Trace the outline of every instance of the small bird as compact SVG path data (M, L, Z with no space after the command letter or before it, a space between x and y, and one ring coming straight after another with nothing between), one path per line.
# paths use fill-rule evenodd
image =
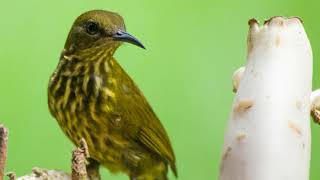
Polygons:
M125 24L122 17L116 13L102 10L92 10L80 15L75 21L69 33L57 67L50 79L48 90L48 104L50 111L64 132L75 145L79 146L80 141L83 137L87 143L90 156L89 165L96 167L103 166L107 168L113 173L121 172L125 173L133 180L167 180L168 165L177 178L177 171L175 163L175 156L166 131L142 93L134 82L117 62L113 56L118 47L124 42L130 43L142 48L145 48L135 37L126 32Z

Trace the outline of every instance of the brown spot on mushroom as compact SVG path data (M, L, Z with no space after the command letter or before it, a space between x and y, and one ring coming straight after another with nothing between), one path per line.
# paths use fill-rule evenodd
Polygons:
M252 35L250 34L248 35L247 44L247 50L248 48L247 52L248 56L252 51L253 47L253 41L252 43L253 39L252 41Z
M297 100L296 103L296 108L301 111L302 109L303 103L299 100Z
M266 25L270 24L270 23L275 21L278 24L276 25L283 26L284 26L284 21L287 21L287 23L289 19L289 21L296 20L297 20L301 22L302 23L303 23L302 19L299 17L294 16L286 18L287 17L279 16L275 16L270 18L269 19L264 21L264 25L268 24Z
M227 147L227 148L224 153L223 156L223 160L224 160L230 155L232 148L231 147Z
M249 109L253 106L253 101L248 99L246 100L240 100L236 106L234 107L234 111L237 112L241 112L245 111Z
M259 23L255 18L251 18L250 20L249 18L248 25L251 26L255 24L259 24Z
M276 48L277 47L279 47L280 43L281 39L280 41L280 37L281 36L277 35L275 41Z
M268 25L274 18L282 17L280 16L274 16L264 21L264 25Z
M258 31L259 29L259 22L255 19L253 18L249 20L248 23L250 27L250 32L247 38L247 51L248 49L247 54L249 55L251 53L254 46L253 43L253 39L252 35L253 37L252 33Z
M302 24L303 22L303 21L301 17L296 16L292 16L288 18L291 19L298 19Z
M312 116L315 123L320 124L320 110L315 108L311 110L311 116Z
M242 132L240 132L237 136L236 138L238 142L239 142L243 141L246 137L246 133Z
M276 16L269 18L269 19L264 21L264 25L269 25L272 21L272 23L276 23L277 25L282 26L284 25L284 20L286 20L286 18L282 16Z
M284 22L283 21L279 21L279 26L283 26L284 24Z
M302 131L301 127L297 124L291 121L288 122L288 127L295 133L300 136L302 135Z
M232 91L233 93L237 93L237 89L234 85Z
M235 93L236 93L238 89L239 85L245 70L245 67L242 67L238 69L233 73L232 79L233 91Z

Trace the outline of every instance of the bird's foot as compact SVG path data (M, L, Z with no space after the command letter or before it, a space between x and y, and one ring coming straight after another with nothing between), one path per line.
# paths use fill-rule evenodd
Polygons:
M100 164L96 161L93 159L89 158L88 160L89 164L86 166L87 170L88 179L91 180L101 180L101 177L99 172L99 168Z

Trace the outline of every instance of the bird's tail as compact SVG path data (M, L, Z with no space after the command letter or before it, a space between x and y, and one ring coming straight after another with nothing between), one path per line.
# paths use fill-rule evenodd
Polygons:
M130 180L168 180L167 174L168 170L168 168L166 164L162 162L159 164L149 168L147 168L145 172L140 174L130 178L132 179Z

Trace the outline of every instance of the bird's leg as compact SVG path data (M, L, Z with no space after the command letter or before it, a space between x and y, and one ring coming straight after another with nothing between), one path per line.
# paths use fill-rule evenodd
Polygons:
M8 129L6 128L2 125L0 125L0 179L2 179L5 173L4 172L6 163L7 151L8 132Z
M89 165L88 163L86 167L87 171L88 179L91 180L101 180L101 177L99 172L99 168L100 164L95 160L90 158L88 160Z

